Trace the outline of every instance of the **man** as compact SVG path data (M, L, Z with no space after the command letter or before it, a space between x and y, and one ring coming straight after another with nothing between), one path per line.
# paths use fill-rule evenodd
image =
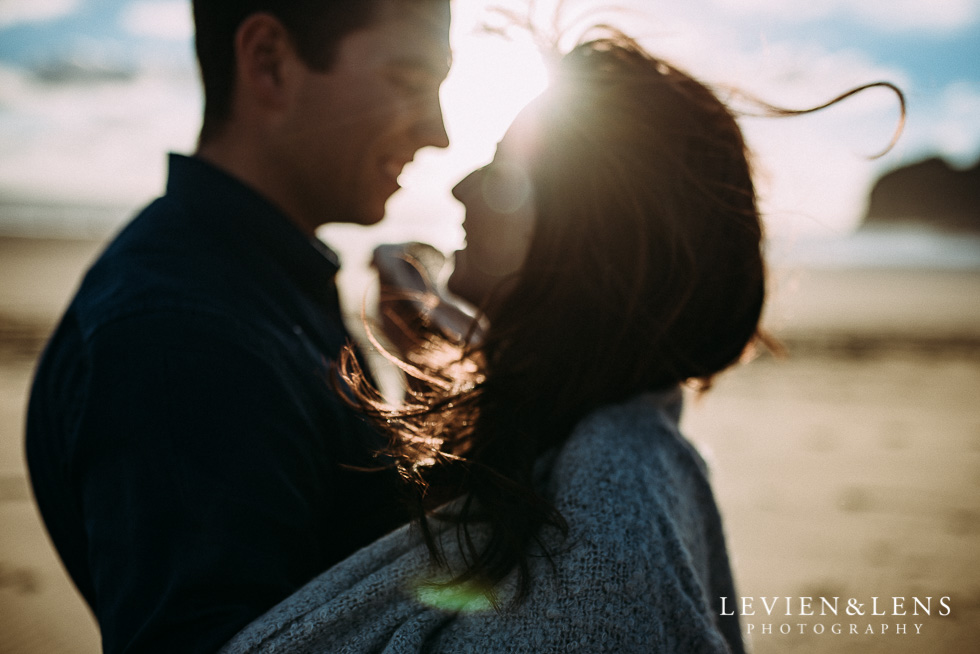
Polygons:
M27 456L38 505L66 567L100 623L105 652L213 652L246 625L315 575L405 520L396 504L392 472L356 472L351 466L371 466L376 437L330 389L329 364L348 339L337 302L335 255L313 236L316 227L327 222L376 223L403 167L422 146L448 146L437 91L449 68L449 0L195 1L194 6L198 55L205 89L205 117L196 157L171 156L167 191L127 226L92 267L47 348L38 369L28 411Z

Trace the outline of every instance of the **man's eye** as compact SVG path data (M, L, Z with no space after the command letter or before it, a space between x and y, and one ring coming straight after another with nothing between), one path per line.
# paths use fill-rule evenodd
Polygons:
M397 87L402 90L411 94L421 94L429 91L433 85L430 77L426 74L407 71L395 71L390 74L390 81Z

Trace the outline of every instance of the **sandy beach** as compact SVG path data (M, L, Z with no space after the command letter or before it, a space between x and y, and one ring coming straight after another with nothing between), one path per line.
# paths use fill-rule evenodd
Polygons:
M840 269L780 269L773 272L774 296L765 323L788 346L789 356L781 361L767 355L722 376L708 395L688 401L683 427L708 460L727 529L739 593L750 606L733 597L731 606L745 612L743 623L756 654L795 652L965 653L980 650L980 360L980 268L952 270ZM38 353L87 264L101 248L100 242L0 237L0 653L99 652L99 632L60 564L34 508L23 462L23 416L29 382ZM356 324L368 274L349 261L343 291L348 311ZM820 600L837 601L837 615ZM814 598L808 612L805 597Z

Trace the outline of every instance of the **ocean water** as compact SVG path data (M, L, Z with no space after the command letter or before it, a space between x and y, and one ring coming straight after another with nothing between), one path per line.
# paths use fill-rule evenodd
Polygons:
M870 269L980 270L980 234L956 233L938 230L923 225L908 224L904 225L864 227L848 234L829 237L806 236L795 239L786 238L769 243L768 253L771 264L775 266L796 266L806 268L841 269L865 268Z
M135 212L136 206L94 206L46 203L31 204L19 202L6 202L0 199L0 236L7 236L32 238L95 239L106 239L126 222Z
M865 227L850 233L828 236L801 235L794 237L774 237L767 245L767 255L773 267L795 267L829 269L881 269L980 270L980 234L946 232L915 223ZM75 206L67 204L26 204L0 201L0 236L50 238L105 239L116 231L137 211L137 206ZM375 227L330 226L326 237L346 260L363 258L377 243L416 239L425 241L452 251L462 237L457 218L440 220L415 205Z

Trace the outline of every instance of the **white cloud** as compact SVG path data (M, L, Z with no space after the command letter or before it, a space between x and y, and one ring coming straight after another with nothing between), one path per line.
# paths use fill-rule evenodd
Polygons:
M867 195L875 176L882 166L897 159L895 152L876 162L869 159L888 145L899 119L898 100L890 91L874 88L814 114L789 118L745 118L741 120L749 144L756 156L760 201L773 235L812 233L840 233L858 224L864 212ZM853 87L884 79L903 85L907 84L900 72L882 69L855 52L832 53L782 44L763 53L743 55L735 60L740 79L739 83L767 101L789 108L804 108L818 105Z
M106 81L77 85L47 85L20 70L0 69L0 153L0 188L9 194L87 203L137 202L162 190L166 151L189 151L193 146L200 114L200 94L192 77L143 73L129 82Z
M167 151L191 151L200 121L201 95L189 52L163 61L144 56L142 65L124 58L103 43L85 45L81 40L70 58L51 62L33 71L0 66L0 190L6 195L73 202L118 204L139 202L160 192L163 186ZM173 2L138 2L127 7L119 17L124 27L133 33L158 38L176 39L190 37L190 4L184 0Z
M980 83L962 83L932 92L914 88L901 71L883 68L859 51L830 51L796 41L746 42L742 27L720 14L707 15L686 4L651 2L651 20L640 22L635 15L624 15L625 29L646 39L648 46L710 83L737 85L779 106L802 107L818 104L853 86L882 79L893 80L909 92L910 113L907 129L895 152L875 163L866 159L888 143L897 117L895 98L884 91L869 92L816 115L791 119L743 119L743 125L758 162L760 195L770 219L770 232L841 232L859 221L870 184L879 171L935 151L946 152L965 165L980 149ZM157 193L163 185L165 151L192 149L200 114L200 91L189 59L179 74L134 72L132 80L94 80L85 85L45 85L23 71L0 69L0 188L80 200L138 200ZM519 61L510 61L491 48L471 43L468 48L457 38L458 65L446 87L446 118L457 148L447 153L422 153L403 179L418 190L417 206L436 206L447 215L454 207L447 191L464 170L489 154L506 121L473 108L481 94L496 94L495 65L506 78L501 84L531 86ZM178 34L179 30L161 26L188 20L186 1L136 3L128 12L131 30L155 24L158 33ZM398 225L397 211L408 213L409 188L391 201L392 218L385 224ZM450 247L445 220L431 232L411 234ZM477 152L476 130L485 131L486 151ZM147 19L156 10L172 18ZM469 67L471 79L455 79ZM461 12L457 12L457 27L464 28ZM415 218L401 224L422 225Z
M898 120L898 101L892 93L873 89L811 116L791 118L742 118L741 123L754 158L760 202L773 236L844 232L855 226L862 218L867 192L883 162L868 160L888 144ZM784 108L814 107L856 86L887 79L907 89L909 81L902 71L880 67L860 51L830 51L812 44L789 40L766 42L746 41L743 26L726 21L723 15L706 15L678 5L658 4L650 11L651 20L641 22L631 17L619 23L632 35L640 35L647 48L681 67L723 93L730 86ZM741 101L736 106L747 111L759 108ZM889 154L884 163L895 162L896 154Z
M906 30L934 30L939 31L960 29L975 24L980 16L980 3L974 0L716 0L717 4L733 13L763 14L790 22L800 22L831 17L848 17L874 27L889 31Z
M980 82L961 81L949 85L931 98L912 98L912 110L910 114L910 130L908 142L903 150L910 159L940 151L954 164L966 166L974 164L980 152Z
M47 21L68 15L75 11L80 5L80 0L0 0L0 27L6 27L20 23Z
M172 40L189 40L193 33L193 24L190 1L184 0L141 0L125 6L120 16L120 23L124 30L134 35Z

